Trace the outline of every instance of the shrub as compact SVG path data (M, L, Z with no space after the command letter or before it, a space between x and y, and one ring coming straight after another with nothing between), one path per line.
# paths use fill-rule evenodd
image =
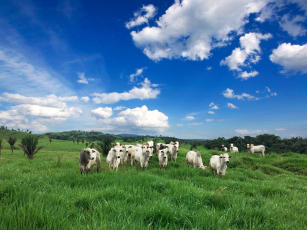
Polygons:
M9 144L12 152L13 154L13 151L15 147L16 146L14 146L17 140L18 139L14 136L10 136L7 141L8 141Z
M28 158L29 159L31 160L38 151L42 149L42 146L38 146L38 137L31 134L25 135L22 139L20 146L21 149Z
M107 156L108 153L112 147L112 144L113 140L108 138L104 139L104 140L97 143L96 146L97 150L103 154L105 156Z

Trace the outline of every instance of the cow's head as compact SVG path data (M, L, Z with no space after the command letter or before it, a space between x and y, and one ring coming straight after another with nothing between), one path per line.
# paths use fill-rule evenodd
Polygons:
M233 157L231 156L229 156L226 152L225 154L221 154L220 157L221 161L226 163L227 165L229 163L229 159Z

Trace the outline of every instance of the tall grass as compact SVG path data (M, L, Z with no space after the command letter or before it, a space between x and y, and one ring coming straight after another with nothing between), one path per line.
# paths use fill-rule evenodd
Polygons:
M263 158L259 155L250 155L246 153L232 154L232 158L226 173L225 177L213 176L209 171L185 167L185 155L191 146L185 145L180 147L177 162L170 162L166 170L159 169L158 160L155 156L146 170L128 165L120 168L117 173L108 169L103 156L102 159L102 173L91 173L86 176L81 176L79 172L78 159L81 146L68 141L54 140L51 146L46 138L40 140L40 144L44 147L31 162L24 158L20 149L11 154L5 147L0 162L0 229L269 229L306 229L307 185L307 161L306 156L293 153L277 154L272 154ZM198 147L206 166L210 157L215 152ZM57 162L58 156L62 156L59 168Z

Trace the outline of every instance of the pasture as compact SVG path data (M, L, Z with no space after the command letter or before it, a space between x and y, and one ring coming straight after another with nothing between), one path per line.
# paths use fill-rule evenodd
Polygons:
M190 145L182 145L179 150L177 162L170 162L166 169L160 169L156 154L146 170L142 170L139 165L131 168L130 164L119 168L118 172L109 170L105 161L105 157L102 157L102 171L98 175L95 171L85 176L80 175L78 162L80 150L85 146L67 141L54 140L50 145L47 137L39 141L44 147L32 160L28 160L21 150L16 150L12 154L6 142L0 158L0 229L114 229L271 229L306 229L307 223L307 160L306 155L293 153L275 154L270 154L263 158L259 154L253 155L246 153L235 153L230 161L225 177L213 176L208 168L204 171L200 169L188 168L185 164L185 155L189 149ZM209 157L216 152L199 147L201 152L204 164L208 166Z

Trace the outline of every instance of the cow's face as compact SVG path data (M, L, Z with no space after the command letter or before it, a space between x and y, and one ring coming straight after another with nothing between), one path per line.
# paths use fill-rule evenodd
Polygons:
M250 144L247 144L247 149L251 148L250 147Z
M90 158L88 159L92 160L95 160L96 158L96 151L91 150L89 154L90 154Z
M229 163L229 159L233 157L229 156L226 152L226 154L222 154L220 155L220 159L227 164Z

